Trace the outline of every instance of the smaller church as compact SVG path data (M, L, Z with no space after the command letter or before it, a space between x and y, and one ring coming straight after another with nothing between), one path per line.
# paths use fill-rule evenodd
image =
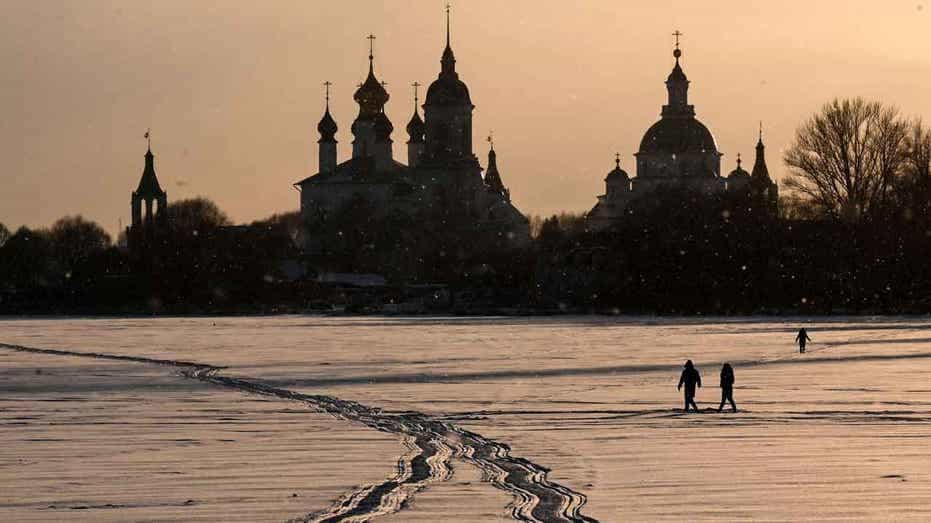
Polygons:
M774 213L778 197L778 188L769 175L765 160L765 149L762 139L762 127L756 149L756 157L752 173L747 173L738 154L737 167L726 177L721 174L721 153L711 132L696 116L694 105L689 104L689 81L680 64L682 53L678 39L682 34L676 31L675 64L665 83L669 100L662 108L660 120L649 128L641 141L636 157L636 177L631 177L621 167L619 153L615 159L615 168L605 177L606 191L587 215L588 224L594 230L604 229L623 219L631 202L670 188L682 189L702 195L712 195L726 192L755 194L761 197Z
M144 159L144 169L136 190L131 193L131 225L126 229L128 246L131 252L139 254L147 250L163 240L168 229L167 194L161 187L156 174L154 162L154 156L151 150L151 142L149 142ZM149 132L144 136L149 140Z
M449 13L447 8L446 46L442 53L438 78L429 86L423 106L418 108L419 98L415 82L413 114L406 126L406 163L397 160L394 155L392 134L395 128L384 109L391 96L375 74L374 36L370 36L367 77L353 95L360 110L350 128L353 136L351 158L338 163L337 123L330 112L328 82L325 112L317 127L319 152L318 172L296 183L300 193L301 215L305 224L320 223L354 201L363 200L377 219L399 213L422 220L439 220L449 232L461 233L464 238L484 235L501 239L505 245L521 245L529 242L529 221L513 204L498 167L493 143L488 154L487 168L483 169L473 150L472 116L474 108L469 90L456 70L456 59L450 42ZM308 231L305 249L312 254L315 249L313 231Z

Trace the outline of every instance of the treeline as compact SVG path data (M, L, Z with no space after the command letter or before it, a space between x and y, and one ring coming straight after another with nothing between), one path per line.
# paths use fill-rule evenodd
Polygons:
M230 219L212 202L203 197L172 202L167 208L169 229L158 234L156 243L141 253L130 250L125 230L114 242L101 226L80 216L64 217L48 228L31 229L24 226L12 233L0 223L0 314L125 314L158 312L183 313L275 311L276 295L284 290L279 260L298 257L293 248L297 213L274 216L247 226L233 227Z
M790 172L776 211L752 192L703 195L671 188L634 203L623 220L610 230L590 231L583 215L567 213L531 220L531 245L515 247L509 237L477 230L443 206L414 215L379 216L362 198L312 223L303 223L297 212L279 215L245 226L235 226L213 202L200 198L168 205L170 229L142 257L126 246L128 240L122 233L115 244L101 227L80 217L65 217L47 229L10 231L0 224L0 314L55 313L119 314L124 313L300 312L311 304L346 298L314 281L321 273L372 273L386 277L390 289L370 292L370 302L395 300L402 288L448 286L451 312L481 313L508 310L528 312L706 314L879 313L931 313L931 132L923 124L879 103L854 99L832 101L800 126L782 159Z
M536 245L538 300L552 307L597 311L730 314L743 313L931 313L931 157L931 133L920 120L903 117L897 109L861 99L834 100L800 126L783 159L790 172L775 216L747 195L700 196L671 190L636 205L625 221L609 232L593 233L579 226L581 220L557 215L541 222Z

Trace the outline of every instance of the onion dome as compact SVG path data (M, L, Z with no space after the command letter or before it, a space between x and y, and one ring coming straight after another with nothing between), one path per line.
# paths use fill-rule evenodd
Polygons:
M737 166L728 176L728 180L730 181L739 180L737 179L749 180L751 174L749 173L741 167L742 160L739 153L737 159Z
M375 77L371 66L369 72L367 79L357 90L354 95L354 100L360 105L360 112L372 114L379 112L387 102L390 97L384 87Z
M325 113L318 124L317 129L321 137L319 142L335 142L335 135L338 130L337 124L330 114L329 107L327 106Z
M447 10L447 40L441 61L441 71L437 80L432 83L428 88L425 105L432 106L455 106L472 105L468 87L460 80L455 68L456 60L450 44L449 19Z
M616 165L614 169L609 172L605 180L606 182L619 181L629 181L630 178L627 172L620 168L620 162L619 153L616 157Z
M382 83L378 81L374 74L373 59L374 61L373 48L370 46L369 63L369 70L367 78L354 94L354 99L359 105L361 114L373 115L381 111L390 98ZM374 36L370 36L370 42L374 40Z
M460 80L455 70L455 60L453 57L452 50L447 46L443 56L443 66L439 77L428 88L425 104L429 106L455 106L472 105L469 90L465 83Z
M375 115L374 121L375 137L376 141L383 141L390 140L390 136L394 129L393 125L384 112L380 112Z
M425 124L419 115L419 114L416 110L407 125L406 130L410 138L410 143L423 143L426 130Z

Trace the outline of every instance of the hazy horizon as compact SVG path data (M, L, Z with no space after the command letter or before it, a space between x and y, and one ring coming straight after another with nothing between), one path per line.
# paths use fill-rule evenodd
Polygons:
M146 129L151 127L158 176L171 201L201 195L211 198L237 222L246 222L300 206L293 183L316 172L316 125L323 111L323 81L334 82L331 107L337 121L340 159L348 158L351 145L350 125L357 111L351 95L367 71L367 34L376 34L376 75L388 84L395 158L405 162L406 124L412 113L412 81L427 85L437 76L444 37L444 1L408 0L380 4L355 0L334 4L282 1L266 8L240 0L216 4L170 1L148 4L98 0L83 3L7 1L7 15L0 25L0 48L10 81L0 84L0 152L9 159L0 200L0 221L8 226L47 226L62 215L79 214L101 223L112 235L129 220L129 199L142 171ZM923 92L931 67L919 37L930 19L924 2L754 2L720 1L713 5L680 2L630 6L606 0L579 3L474 0L453 4L452 43L461 77L469 86L475 106L475 151L484 165L488 130L494 130L499 167L517 208L528 214L589 210L604 189L603 180L619 151L623 168L634 176L633 156L646 129L657 120L666 95L663 83L672 66L673 30L682 30L683 68L691 81L690 100L724 152L722 175L734 169L737 152L751 163L759 120L763 121L770 171L779 182L785 174L780 155L798 125L830 98L862 96L897 105L907 116L931 116L931 101Z

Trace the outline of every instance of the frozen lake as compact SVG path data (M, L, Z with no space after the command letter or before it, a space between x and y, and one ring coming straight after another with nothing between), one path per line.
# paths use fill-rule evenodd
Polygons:
M275 317L174 319L0 320L0 521L426 521L833 520L931 520L931 320L908 318L829 319L455 318L430 319ZM684 360L694 360L705 382L696 399L705 413L684 415L675 386ZM721 363L735 366L738 413L717 413ZM798 354L792 340L802 324L814 340L806 354Z

